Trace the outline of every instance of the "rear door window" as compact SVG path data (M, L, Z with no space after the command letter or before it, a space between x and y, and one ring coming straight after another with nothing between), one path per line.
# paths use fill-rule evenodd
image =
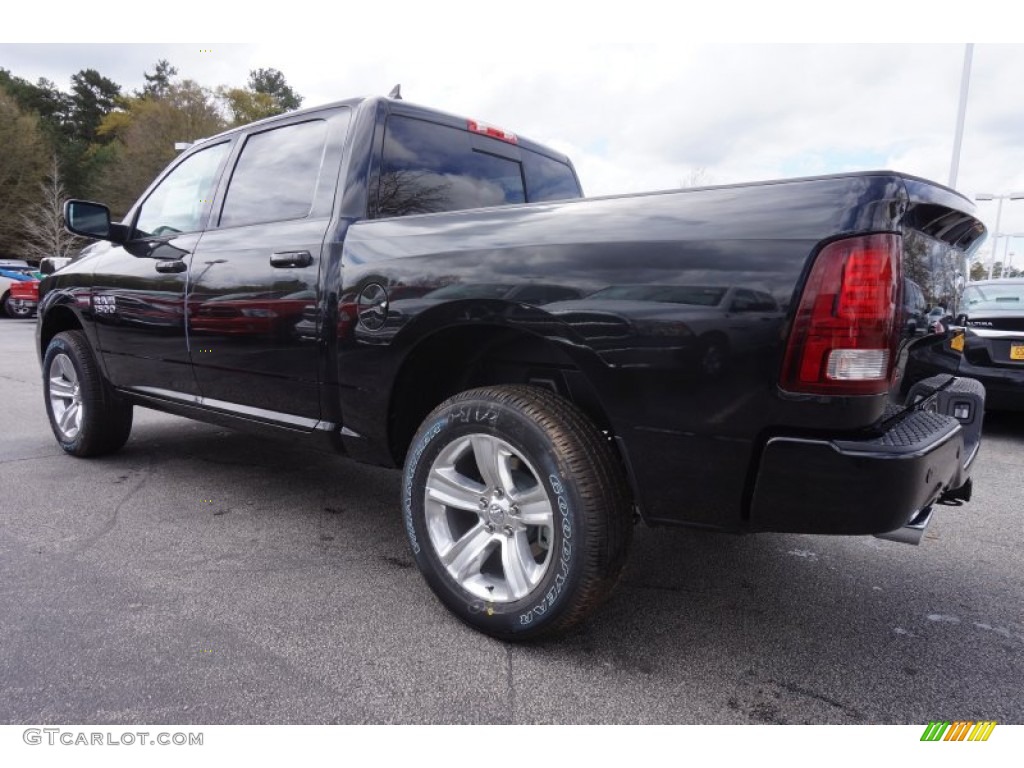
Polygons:
M226 227L305 218L312 209L322 166L327 136L327 124L322 119L285 126L248 136L228 186L219 224Z

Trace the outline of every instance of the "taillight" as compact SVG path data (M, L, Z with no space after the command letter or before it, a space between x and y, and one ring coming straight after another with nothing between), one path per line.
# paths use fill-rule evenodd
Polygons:
M826 246L816 258L801 297L788 344L780 384L786 391L835 395L880 394L887 391L895 360L898 338L896 316L899 296L901 237L893 234L874 234L837 241Z

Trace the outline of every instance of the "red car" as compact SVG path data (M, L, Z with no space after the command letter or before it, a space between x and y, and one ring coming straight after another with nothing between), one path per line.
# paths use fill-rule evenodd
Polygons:
M39 299L39 287L40 281L35 279L12 282L9 288L9 295L4 308L8 316L14 318L28 318L35 314Z

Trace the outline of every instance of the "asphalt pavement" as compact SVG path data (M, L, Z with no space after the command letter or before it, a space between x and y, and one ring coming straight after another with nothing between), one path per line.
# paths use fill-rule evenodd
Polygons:
M446 612L422 581L411 559L399 519L399 473L138 408L131 441L114 456L89 460L66 457L54 441L45 415L32 321L2 320L0 329L0 723L162 724L277 723L925 723L938 719L1024 723L1023 416L989 415L975 475L975 498L968 506L940 508L919 548L878 539L789 535L730 536L681 530L639 528L624 577L610 602L584 626L558 641L515 647L476 634Z

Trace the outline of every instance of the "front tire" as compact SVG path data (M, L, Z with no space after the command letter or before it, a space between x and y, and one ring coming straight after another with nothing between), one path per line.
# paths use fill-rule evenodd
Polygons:
M47 348L43 362L43 383L45 404L53 433L64 451L79 457L96 456L114 452L122 447L130 435L133 417L132 405L116 394L103 379L83 331L65 331L54 336Z
M464 622L488 635L507 640L535 639L565 631L588 616L612 590L624 563L633 528L630 499L623 468L609 440L571 403L544 389L519 385L488 387L464 392L444 402L425 419L410 447L403 477L403 515L412 553L429 586L447 607Z

